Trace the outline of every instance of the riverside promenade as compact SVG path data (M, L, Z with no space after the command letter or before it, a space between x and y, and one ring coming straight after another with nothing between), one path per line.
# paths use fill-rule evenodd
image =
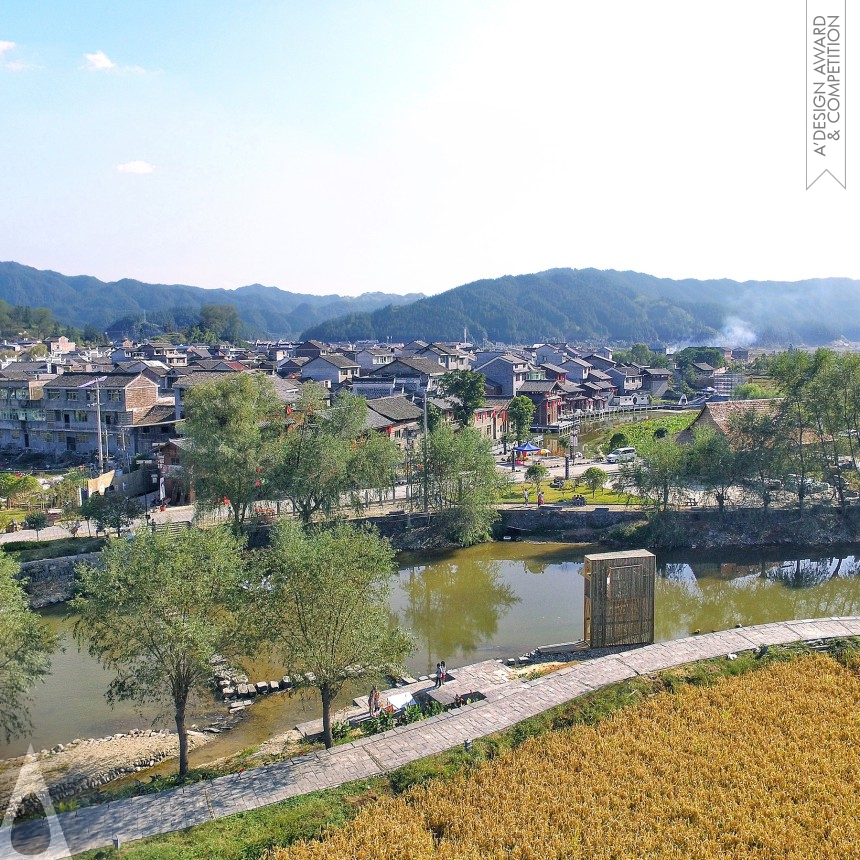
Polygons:
M504 730L521 721L609 684L708 658L716 658L762 646L860 636L860 617L835 617L781 622L733 629L648 646L579 663L532 681L490 689L486 699L396 729L279 763L156 794L115 801L55 816L71 853L108 846L116 839L124 842L187 828L315 791L332 788L348 782L377 776L429 755L448 750L470 740ZM39 822L27 822L15 828L14 849L10 843L9 829L0 830L0 859L22 856L25 852L44 857L50 856L37 850ZM33 840L33 850L27 852L28 838Z

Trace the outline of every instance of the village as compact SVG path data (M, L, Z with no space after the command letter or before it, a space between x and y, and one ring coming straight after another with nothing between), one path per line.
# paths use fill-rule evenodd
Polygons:
M329 401L341 390L353 391L368 401L367 429L386 435L405 451L422 430L425 408L436 409L445 420L453 420L453 406L438 386L445 373L469 370L484 377L484 395L471 420L475 429L501 454L515 441L508 409L514 397L527 397L534 407L529 433L546 440L553 453L574 455L582 423L627 411L728 400L746 378L742 370L755 356L747 349L722 349L725 364L717 369L704 362L692 362L691 395L677 391L677 374L668 366L645 366L613 360L613 351L606 347L586 351L563 343L481 349L468 343L326 344L319 342L256 342L246 345L180 345L158 340L136 343L126 340L109 347L84 349L62 336L38 344L32 340L6 341L0 377L0 460L7 470L57 470L85 464L95 476L114 470L113 488L135 495L154 493L176 505L189 502L186 486L170 478L179 472L186 393L193 387L223 379L225 374L252 373L268 375L287 410L300 399L302 386L310 380L323 386ZM141 461L158 460L158 484L136 484L130 475ZM569 451L559 451L558 438L567 439Z

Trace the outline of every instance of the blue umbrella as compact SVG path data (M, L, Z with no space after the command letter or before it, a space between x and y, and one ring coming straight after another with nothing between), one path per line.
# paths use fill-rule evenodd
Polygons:
M538 446L536 446L530 442L527 442L514 448L515 451L531 453L541 450Z

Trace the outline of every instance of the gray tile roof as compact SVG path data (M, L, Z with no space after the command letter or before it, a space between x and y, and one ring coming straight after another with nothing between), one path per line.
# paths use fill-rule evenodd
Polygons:
M404 396L396 395L367 400L368 407L373 411L392 421L413 421L423 417L423 410L417 406Z

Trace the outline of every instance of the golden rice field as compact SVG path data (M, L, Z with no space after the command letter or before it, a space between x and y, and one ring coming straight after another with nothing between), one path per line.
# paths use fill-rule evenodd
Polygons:
M813 655L722 681L711 688L684 687L678 693L653 696L637 708L622 710L594 727L581 726L540 736L444 784L430 782L398 798L387 798L364 808L348 826L330 832L324 841L298 844L272 852L274 860L305 860L309 858L390 858L394 860L430 858L574 858L626 860L645 858L698 858L836 860L860 857L860 675L826 656Z

